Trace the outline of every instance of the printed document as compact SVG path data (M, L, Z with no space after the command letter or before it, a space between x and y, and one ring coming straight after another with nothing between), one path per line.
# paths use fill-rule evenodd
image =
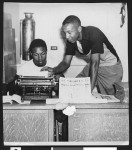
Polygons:
M91 94L91 90L90 77L78 78L66 78L60 77L59 82L59 98L61 102L66 103L107 103L107 99L97 98Z

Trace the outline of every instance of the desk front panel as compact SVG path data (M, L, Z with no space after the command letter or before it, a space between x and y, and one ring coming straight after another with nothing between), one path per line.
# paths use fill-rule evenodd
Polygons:
M4 142L40 142L53 141L53 137L54 137L53 133L54 127L54 123L53 110L31 110L33 109L27 110L23 110L25 109L19 110L8 110L4 109L3 112L3 122Z
M74 115L69 117L69 141L77 141L86 142L84 141L91 142L104 142L111 141L129 141L129 114L128 109L84 109L79 109L79 107Z

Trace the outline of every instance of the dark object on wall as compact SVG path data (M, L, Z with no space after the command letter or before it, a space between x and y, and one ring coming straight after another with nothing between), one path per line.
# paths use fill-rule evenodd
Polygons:
M125 22L126 12L125 7L126 3L122 3L120 14L121 14L121 20L120 27L124 27L123 26Z
M35 35L35 22L33 18L33 13L25 13L25 18L22 20L21 20L20 24L21 22L21 54L19 55L22 55L22 59L25 60L30 60L29 47L29 46L32 41L33 39L34 41Z

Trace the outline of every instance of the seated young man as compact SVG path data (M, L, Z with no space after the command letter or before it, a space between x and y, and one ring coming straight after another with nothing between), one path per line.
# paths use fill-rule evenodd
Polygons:
M31 60L27 61L25 61L25 63L20 67L19 68L17 72L17 75L33 76L42 75L43 77L44 73L45 72L40 71L42 67L43 68L46 65L51 66L47 60L47 46L45 42L41 39L36 39L32 41L29 47L30 57L31 55ZM68 120L68 117L64 114L63 114L61 110L56 110L54 111L55 113L55 118L57 121L62 123L62 141L67 141L68 139L67 132L68 134L68 128L67 130L68 122L67 124ZM59 92L58 86L54 88L54 90L56 94L57 97L58 95L58 90ZM58 74L57 76L56 74L56 79L59 79L60 76L63 76L64 78L63 74ZM51 75L53 75L49 73L49 77Z

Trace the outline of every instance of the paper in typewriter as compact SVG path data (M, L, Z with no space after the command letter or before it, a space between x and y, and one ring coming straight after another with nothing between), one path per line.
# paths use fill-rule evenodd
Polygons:
M99 99L95 97L91 94L91 88L90 79L89 77L79 78L66 78L60 77L59 82L59 100L60 98L61 102L68 103L105 103L108 101L105 99Z
M18 67L17 72L18 75L27 76L43 76L48 77L48 71L40 71L42 67L35 66L32 60L26 62L25 63Z

